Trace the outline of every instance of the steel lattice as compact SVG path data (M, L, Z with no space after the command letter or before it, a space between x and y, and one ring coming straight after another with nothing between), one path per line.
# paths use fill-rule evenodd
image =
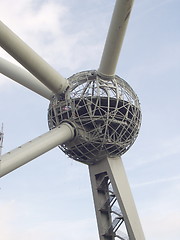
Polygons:
M69 156L74 159L87 164L91 164L102 159L105 156L121 155L127 151L134 142L138 134L141 122L141 114L139 101L137 96L131 87L122 79L117 76L109 79L103 79L103 77L98 75L96 71L91 70L78 73L68 78L70 87L64 94L54 96L50 103L48 114L49 126L50 129L60 125L64 121L69 120L75 124L77 131L76 139L72 142L61 145L60 148Z

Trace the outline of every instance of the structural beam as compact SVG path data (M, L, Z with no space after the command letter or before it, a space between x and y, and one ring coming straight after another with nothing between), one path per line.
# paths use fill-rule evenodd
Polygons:
M133 3L133 0L116 0L116 2L108 33L105 44L99 68L98 70L99 74L106 76L111 76L115 75L115 72L119 56L123 41L130 14Z
M22 68L17 66L14 64L2 58L0 58L0 73L20 84L38 94L50 100L54 93L51 91L43 84L29 72Z
M144 234L141 225L139 218L133 198L127 178L121 158L117 157L107 158L93 165L90 165L89 168L90 175L93 194L97 220L100 238L100 240L105 240L107 239L106 235L107 229L109 226L109 219L105 218L105 214L102 214L102 206L104 203L103 198L99 195L99 191L104 191L97 186L97 182L98 176L103 174L107 175L111 183L116 197L123 216L128 236L130 240L145 240ZM110 235L108 239L114 240L114 236L110 237Z
M13 150L1 156L0 157L0 177L1 177L20 167L25 164L39 156L59 145L60 145L74 138L74 129L70 124L66 123L62 123L60 126L44 134Z
M20 63L30 72L46 86L52 91L55 93L60 93L65 91L68 86L68 81L64 78L54 69L23 41L13 32L4 24L0 21L0 44L2 48L6 51Z

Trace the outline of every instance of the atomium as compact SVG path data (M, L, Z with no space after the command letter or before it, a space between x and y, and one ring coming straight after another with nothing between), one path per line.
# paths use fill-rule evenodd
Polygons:
M26 69L20 68L9 62L0 58L0 71L6 76L11 78L17 82L44 97L50 101L48 112L48 123L50 131L1 156L0 163L0 177L1 177L57 146L68 156L73 159L88 165L99 234L99 239L104 240L126 239L137 240L145 240L145 239L127 179L121 156L132 146L138 135L141 123L141 113L139 100L136 94L126 81L115 75L118 60L130 14L133 4L133 0L116 0L115 6L100 63L97 71L93 70L85 71L77 73L67 79L62 76L6 26L0 20L0 45ZM122 234L121 229L126 232L127 237Z
M65 93L57 95L54 95L50 102L48 113L48 120L49 128L52 129L58 126L65 121L69 121L75 125L76 129L76 138L69 142L59 146L62 151L70 157L86 164L92 164L102 159L106 156L114 156L121 155L127 151L132 145L137 137L141 123L141 117L140 104L137 96L133 90L126 81L117 76L109 78L104 78L94 70L85 71L75 74L68 79L69 83L69 87Z

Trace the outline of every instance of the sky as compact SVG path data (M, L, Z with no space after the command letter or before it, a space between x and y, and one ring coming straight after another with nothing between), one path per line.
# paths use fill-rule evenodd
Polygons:
M135 0L134 5L117 67L116 73L130 84L138 95L141 103L142 115L142 124L138 138L129 151L122 156L123 161L145 235L146 240L180 240L180 130L179 126L180 118L180 96L179 92L180 88L180 32L179 27L180 17L179 13L180 5L179 0ZM98 234L88 171L88 167L69 158L56 148L0 179L0 239L5 240L33 239L54 240L77 240L82 239L86 240L99 239ZM0 15L3 22L7 25L63 76L68 77L75 73L85 70L98 68L109 24L115 1L101 0L71 0L67 1L63 0L20 0L16 2L12 0L1 0ZM23 87L0 74L0 120L4 125L4 137L3 154L48 131L47 118L48 100ZM3 50L0 48L0 56L14 63L19 64Z

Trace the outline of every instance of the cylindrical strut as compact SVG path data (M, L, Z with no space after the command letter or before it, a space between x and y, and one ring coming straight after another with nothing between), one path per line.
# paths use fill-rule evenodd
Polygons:
M99 68L98 70L99 74L106 76L113 76L115 73L116 68L119 56L127 26L131 10L133 3L134 0L116 0L116 2L108 33L106 40L104 49Z
M55 93L60 93L64 91L65 91L68 86L68 81L64 78L54 69L44 60L33 50L23 41L13 32L4 24L0 21L0 44L2 48L6 51L20 63L30 72L45 85L52 91Z
M29 72L22 68L17 66L14 64L0 57L0 73L1 73L6 76L20 84L38 94L50 100L54 93L51 91L43 84Z
M13 150L12 151L5 154L0 157L0 177L1 177L16 169L32 160L50 150L57 146L62 144L74 138L74 129L70 124L66 123L62 123L60 126L40 136Z

